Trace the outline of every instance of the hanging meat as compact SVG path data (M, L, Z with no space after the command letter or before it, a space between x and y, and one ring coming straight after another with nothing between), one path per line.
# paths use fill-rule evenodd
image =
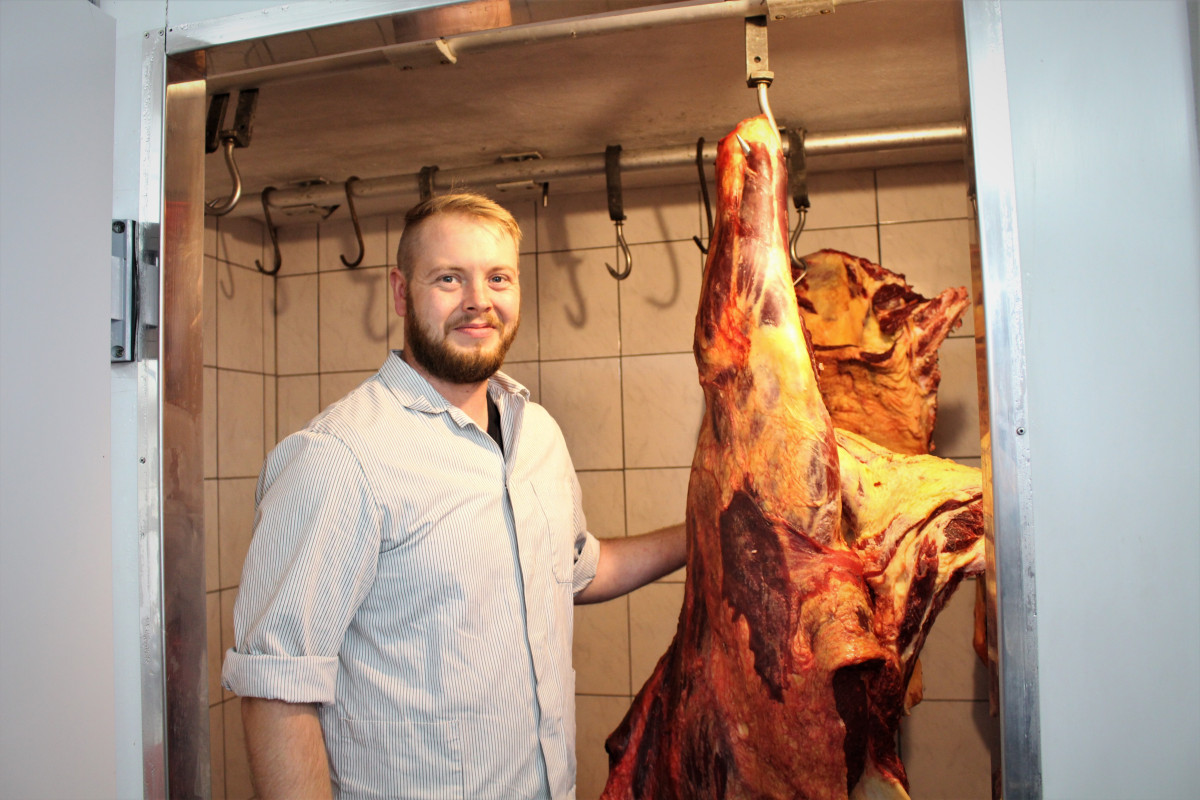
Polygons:
M925 298L910 287L903 277L867 260L828 248L804 257L805 270L796 272L796 289L801 315L811 338L818 365L818 380L823 398L835 426L859 433L873 441L899 453L922 454L931 452L940 376L936 352L970 303L965 287L949 288L933 298Z
M935 614L963 574L983 567L978 472L951 465L950 474L930 479L924 471L942 460L898 455L851 433L836 432L819 393L812 352L796 304L786 246L785 174L778 134L763 116L744 121L718 147L718 218L706 266L693 343L706 404L689 486L687 583L676 636L609 742L610 772L602 798L789 798L906 797L904 771L893 747L909 670Z

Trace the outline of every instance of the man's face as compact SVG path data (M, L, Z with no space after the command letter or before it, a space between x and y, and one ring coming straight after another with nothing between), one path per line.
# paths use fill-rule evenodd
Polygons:
M428 376L453 384L476 384L489 378L501 365L518 329L520 298L517 249L510 236L496 225L470 216L450 213L437 216L422 223L411 278L407 280L395 267L390 275L396 311L405 317L405 354L410 363Z

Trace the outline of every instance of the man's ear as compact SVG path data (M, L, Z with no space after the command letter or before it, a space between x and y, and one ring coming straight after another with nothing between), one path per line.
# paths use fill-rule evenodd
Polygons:
M399 316L404 317L406 312L407 283L402 272L396 267L392 267L389 273L389 280L392 292L394 308Z

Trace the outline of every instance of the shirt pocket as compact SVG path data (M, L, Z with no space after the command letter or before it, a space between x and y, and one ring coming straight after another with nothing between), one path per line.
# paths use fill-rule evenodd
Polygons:
M392 800L398 797L407 800L461 800L465 797L461 740L457 723L453 721L433 723L340 719L337 740L331 743L331 756L341 799Z
M573 492L569 481L565 476L548 479L531 481L534 493L545 520L545 533L551 558L553 573L559 583L572 583L574 577L575 541Z

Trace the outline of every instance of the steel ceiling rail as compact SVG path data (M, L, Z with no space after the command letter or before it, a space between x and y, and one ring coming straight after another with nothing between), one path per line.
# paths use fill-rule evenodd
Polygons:
M533 23L413 42L407 42L232 71L208 76L208 92L214 93L284 81L346 72L391 64L400 70L455 63L462 56L511 47L707 21L764 15L776 20L831 13L839 5L864 2L869 0L722 0L702 3L689 2L609 14Z
M436 191L465 186L478 187L521 182L538 183L605 174L605 152L555 158L502 162L471 167L438 169L432 173L432 189ZM874 129L839 133L808 133L805 138L805 153L808 158L857 153L965 144L968 128L962 121L921 126ZM695 143L621 152L620 166L622 171L640 171L695 165ZM280 209L301 206L333 206L345 201L345 187L340 183L273 189L268 200L270 206ZM421 172L354 181L353 195L359 199L420 194ZM713 163L718 145L715 141L704 145L703 158L706 163Z

